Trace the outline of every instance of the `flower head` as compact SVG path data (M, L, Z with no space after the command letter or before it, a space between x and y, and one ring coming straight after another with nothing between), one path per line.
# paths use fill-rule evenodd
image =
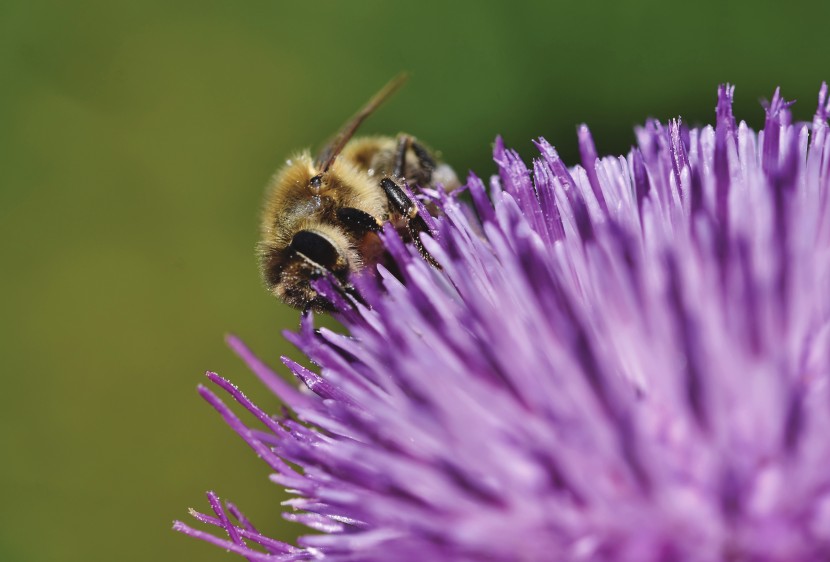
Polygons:
M348 302L324 281L317 286L339 304L348 336L316 329L305 316L299 333L286 335L321 368L319 375L286 358L284 362L303 384L302 392L284 382L233 337L229 342L265 384L291 408L292 416L268 416L217 374L208 378L253 414L257 424L245 424L207 387L199 390L273 470L272 480L296 493L286 516L321 532L303 536L295 547L261 536L236 508L209 495L215 516L193 513L201 521L224 528L227 540L176 523L176 527L255 560L770 560L819 560L830 556L830 385L830 148L827 120L830 109L825 83L812 123L792 123L788 104L777 91L766 108L765 128L757 133L732 117L733 87L719 88L715 127L689 128L681 121L649 121L636 131L638 144L626 157L598 158L588 127L578 128L581 165L568 168L544 138L530 168L498 139L493 153L500 171L487 186L472 174L467 183L472 207L452 195L434 193L432 202L443 212L435 221L437 236L423 242L442 267L433 268L390 230L384 239L398 271L382 268L355 281L365 303Z

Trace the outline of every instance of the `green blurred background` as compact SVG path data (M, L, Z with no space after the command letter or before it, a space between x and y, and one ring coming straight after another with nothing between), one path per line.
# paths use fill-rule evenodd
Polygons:
M253 256L261 191L269 176L293 149L318 145L390 77L405 69L413 75L408 85L365 126L365 132L411 132L441 151L459 173L491 174L490 147L496 133L531 159L531 138L545 135L570 163L576 163L575 125L585 120L593 129L600 152L624 152L634 140L632 127L649 115L665 119L682 113L690 123L711 121L718 81L737 83L737 114L758 126L764 117L757 101L780 83L801 119L811 116L820 80L830 78L826 34L830 3L622 2L602 8L594 2L293 2L269 0L177 2L41 1L5 0L0 7L0 243L2 247L2 390L0 394L0 561L178 560L230 560L232 555L170 531L173 518L187 518L186 507L208 508L202 492L211 489L234 500L269 534L290 540L299 530L279 520L281 490L267 482L267 469L195 394L204 370L213 369L234 380L269 410L279 407L222 343L225 331L235 331L272 364L283 354L299 355L281 339L280 330L297 326L297 313L278 304L261 289Z

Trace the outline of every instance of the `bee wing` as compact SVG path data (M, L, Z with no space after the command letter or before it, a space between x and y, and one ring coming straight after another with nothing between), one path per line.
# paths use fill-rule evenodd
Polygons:
M319 154L315 162L316 168L325 173L346 144L353 136L363 121L375 111L379 106L402 86L408 78L408 74L404 72L398 75L391 80L379 91L348 121L344 125Z

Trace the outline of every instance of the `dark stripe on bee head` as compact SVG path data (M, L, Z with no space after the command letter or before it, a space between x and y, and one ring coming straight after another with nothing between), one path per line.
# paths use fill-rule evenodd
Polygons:
M332 271L338 269L338 262L343 262L340 253L334 245L328 238L321 234L310 230L301 230L295 234L289 247L291 251L301 254L322 267Z
M349 231L358 236L362 236L368 232L377 232L381 230L381 226L375 217L359 209L350 207L343 207L336 210L336 215L341 224Z

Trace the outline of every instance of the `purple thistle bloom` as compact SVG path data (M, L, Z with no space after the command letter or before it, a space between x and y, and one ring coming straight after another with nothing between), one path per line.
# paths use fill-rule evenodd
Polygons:
M777 91L766 108L765 129L756 133L732 117L733 87L719 88L716 126L690 129L681 121L650 121L636 131L639 144L625 157L598 157L588 128L578 128L581 165L568 168L544 138L530 169L497 138L494 155L500 171L488 188L472 174L467 184L473 208L451 195L435 193L437 237L423 241L443 269L432 268L391 230L384 237L399 271L360 276L355 283L367 304L348 303L325 281L318 287L338 302L349 336L318 329L305 316L299 333L286 335L322 369L319 375L284 359L303 386L300 391L283 381L233 337L229 342L262 381L293 410L293 416L269 416L229 383L211 372L208 379L251 413L258 423L243 422L206 386L200 393L274 470L272 480L296 494L285 517L318 530L293 546L262 536L237 508L208 494L214 516L192 513L199 521L224 529L227 540L177 522L174 527L255 560L417 561L678 560L824 561L830 557L830 267L830 158L828 87L824 83L812 123L792 123L788 104Z

